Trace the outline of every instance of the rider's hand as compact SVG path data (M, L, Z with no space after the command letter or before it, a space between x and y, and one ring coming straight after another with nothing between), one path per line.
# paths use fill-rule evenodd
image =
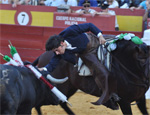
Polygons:
M38 68L38 69L41 73L43 76L44 77L46 78L47 75L51 73L48 71L47 72L47 68L43 67L42 68Z
M104 35L100 35L99 38L100 45L101 44L105 44L106 41L104 37L102 36Z
M39 71L47 71L47 68L43 67L42 68L38 68Z

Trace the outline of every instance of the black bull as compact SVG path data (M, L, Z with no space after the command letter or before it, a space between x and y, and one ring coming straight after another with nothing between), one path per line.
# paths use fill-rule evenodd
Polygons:
M38 111L41 105L48 105L50 104L55 105L59 104L59 100L50 90L43 82L36 78L34 74L28 69L25 67L17 67L6 65L1 65L0 63L0 114L11 114L9 115L17 114L31 114L31 111L33 107L37 108Z
M117 49L111 53L112 56L111 73L116 76L118 83L117 81L117 86L118 94L121 99L118 103L124 115L125 114L132 114L131 106L130 103L136 100L138 107L143 114L148 114L146 108L145 93L147 90L149 86L150 68L149 69L150 64L149 63L150 57L148 52L150 49L145 44L137 45L130 41L124 40L120 40L122 41L117 41ZM58 65L56 69L52 74L55 78L62 78L68 75L69 79L69 80L63 84L59 85L57 85L57 88L62 92L69 98L70 97L79 89L89 94L100 97L101 96L101 92L96 85L96 84L93 77L89 76L87 77L79 76L76 68L71 64L65 61L61 60L60 64ZM32 63L36 65L38 61L38 66L41 67L45 66L49 61L52 57L53 53L51 52L44 52L34 63ZM66 103L60 103L61 107L69 114L74 114L70 108L68 107Z

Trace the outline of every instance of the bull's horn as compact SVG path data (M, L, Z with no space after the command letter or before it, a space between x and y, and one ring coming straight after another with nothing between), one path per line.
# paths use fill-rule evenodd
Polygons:
M53 77L49 74L47 75L47 79L48 79L52 82L58 84L64 83L64 82L68 80L68 77L66 77L62 79L57 79Z

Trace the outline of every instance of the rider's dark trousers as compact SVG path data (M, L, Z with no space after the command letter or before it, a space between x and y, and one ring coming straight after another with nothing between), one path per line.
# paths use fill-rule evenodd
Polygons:
M90 41L87 47L87 50L83 52L85 53L79 55L79 56L85 64L86 65L88 66L93 73L93 78L94 76L95 81L98 86L102 91L102 94L100 99L98 103L101 104L105 103L110 97L112 95L110 94L114 92L113 90L115 89L110 90L110 88L113 86L111 85L116 85L116 84L117 83L112 81L110 85L112 86L110 86L109 87L108 79L110 82L109 78L113 76L110 76L110 73L104 65L103 66L97 56L97 49L99 45L99 41L97 41L97 39L90 35L88 35L88 37Z

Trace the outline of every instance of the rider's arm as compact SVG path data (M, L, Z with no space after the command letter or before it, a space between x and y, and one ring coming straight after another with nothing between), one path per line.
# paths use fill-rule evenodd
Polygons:
M84 24L79 24L77 29L75 30L79 32L79 31L83 33L83 32L87 32L90 31L94 34L99 38L100 44L103 44L107 41L103 38L102 31L93 24L91 23L86 23Z
M60 33L60 36L61 34L64 38L70 36L76 36L83 33L91 31L94 35L95 34L99 39L101 44L102 42L102 45L105 41L104 37L103 39L102 31L95 26L94 24L90 23L82 23L84 24L73 25L67 28Z
M98 33L102 33L103 32L94 25L95 24L89 23L82 23L84 24L73 25L67 28L60 33L60 35L63 35L64 37L68 36L81 34L87 32L91 31L93 34L98 35Z
M49 72L51 72L55 69L59 62L61 58L61 57L62 56L58 55L55 54L48 64L45 66Z

